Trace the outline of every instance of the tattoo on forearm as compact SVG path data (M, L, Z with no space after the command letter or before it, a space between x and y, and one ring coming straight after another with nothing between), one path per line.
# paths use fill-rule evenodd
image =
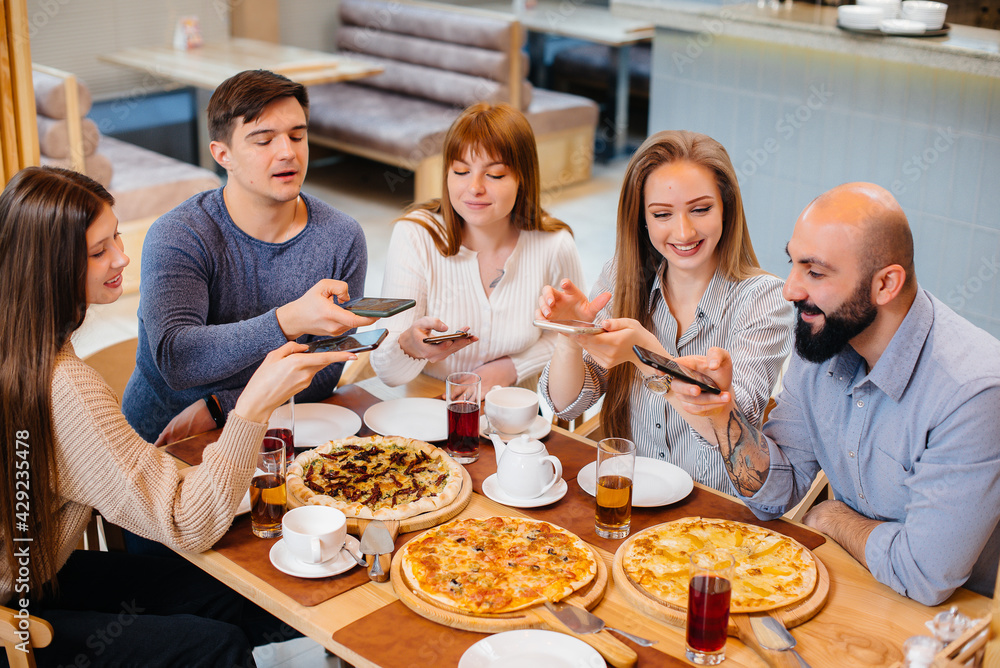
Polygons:
M752 496L765 482L769 467L769 459L766 441L760 431L753 425L737 410L732 410L729 415L725 434L721 435L716 431L716 439L719 444L725 467L738 492L745 496Z

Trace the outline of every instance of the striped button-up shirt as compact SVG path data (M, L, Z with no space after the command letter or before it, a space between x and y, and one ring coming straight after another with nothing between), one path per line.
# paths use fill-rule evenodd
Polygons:
M791 348L793 308L781 295L783 281L764 273L741 281L732 281L717 271L699 302L695 319L678 339L678 325L662 293L659 276L652 284L649 301L652 318L652 332L671 356L705 355L710 347L720 347L730 352L733 362L733 395L738 406L750 419L759 424L783 363ZM727 493L735 493L717 449L710 447L664 399L645 388L641 374L633 367L630 400L631 439L637 445L637 455L670 462L684 469L698 482ZM600 400L607 388L608 371L584 353L585 383L578 398L557 415L567 420L577 417ZM612 261L606 264L591 293L591 298L614 288L614 269ZM543 372L539 388L551 407L548 391L550 364ZM613 317L611 302L594 321Z

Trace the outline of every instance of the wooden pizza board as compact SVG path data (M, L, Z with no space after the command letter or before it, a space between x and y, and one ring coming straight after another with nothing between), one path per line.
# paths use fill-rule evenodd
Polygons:
M629 668L637 663L637 655L633 650L606 631L595 634L575 634L562 624L542 603L519 611L494 615L479 615L451 608L419 596L403 571L402 564L405 546L394 557L391 564L390 578L397 596L410 609L424 618L452 628L477 632L492 633L524 629L545 628L570 635L583 641L595 648L615 668ZM607 567L594 547L588 544L595 557L598 572L589 584L573 593L561 601L589 610L597 605L604 596L608 581Z
M623 557L629 546L643 532L639 532L625 540L615 553L612 565L613 580L625 598L640 611L656 619L681 628L686 627L687 617L686 609L671 605L644 591L627 576L623 567ZM829 594L830 584L829 573L822 561L809 550L802 546L813 557L817 570L817 582L811 593L803 599L779 608L756 614L771 615L778 619L788 628L800 625L815 616L825 604ZM767 661L769 665L777 667L799 665L790 652L769 651L760 646L750 625L750 613L730 614L728 634L737 637Z

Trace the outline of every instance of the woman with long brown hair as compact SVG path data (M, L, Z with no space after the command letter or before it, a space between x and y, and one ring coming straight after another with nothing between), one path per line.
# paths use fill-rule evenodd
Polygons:
M732 487L721 460L663 398L646 387L669 391L669 385L636 359L633 344L669 357L706 354L711 346L733 351L735 399L746 416L759 423L791 344L792 308L781 296L781 280L761 270L751 243L736 175L725 148L706 135L685 131L663 131L648 138L632 157L626 172L619 204L615 256L604 268L589 299L570 281L562 281L558 290L547 285L538 301L538 316L549 319L576 319L602 323L603 334L561 336L554 357L541 376L540 387L559 417L575 418L604 397L600 420L606 435L630 438L636 443L638 454L681 466L699 482L729 493Z
M0 541L0 602L40 614L54 625L54 642L36 653L40 665L70 664L163 665L245 665L261 631L277 621L182 560L103 552L74 552L94 509L116 525L179 550L204 551L225 533L249 484L271 411L309 383L314 374L329 364L355 357L344 353L299 354L306 346L290 343L269 354L240 397L217 443L205 449L203 464L182 477L171 457L140 438L123 417L119 400L97 372L77 358L69 337L83 322L88 303L113 303L122 293L122 272L128 263L117 228L112 195L88 177L63 169L30 167L13 176L0 195L0 357L0 486ZM101 641L112 623L119 632Z
M379 377L390 386L407 382L423 372L442 379L454 371L473 371L481 376L483 389L518 384L534 386L537 375L551 355L556 338L553 332L542 332L532 325L533 303L542 287L566 277L579 283L582 279L581 263L569 227L541 209L537 148L532 130L524 115L508 105L480 103L467 108L452 125L445 138L443 153L442 197L410 207L393 229L381 293L387 297L412 297L417 306L385 321L390 335L370 359ZM451 329L471 332L468 339L435 344L423 343L423 339Z

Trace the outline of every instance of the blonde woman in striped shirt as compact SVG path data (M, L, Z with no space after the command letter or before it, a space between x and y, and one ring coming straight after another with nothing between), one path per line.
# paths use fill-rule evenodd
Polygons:
M646 388L646 381L660 373L639 363L631 347L636 344L669 357L706 354L711 346L733 351L733 395L744 414L758 425L791 345L792 307L781 296L782 281L760 269L751 243L736 175L726 150L709 136L685 131L664 131L652 136L638 149L627 168L619 205L616 249L588 298L572 281L561 281L559 290L547 285L538 301L540 318L599 321L606 331L597 335L561 336L552 360L543 373L539 386L559 417L575 418L604 398L600 419L606 435L633 439L640 456L671 462L685 469L695 480L727 493L733 492L721 458L660 396Z
M382 290L385 297L409 297L416 300L416 307L383 321L391 334L371 356L371 364L380 378L389 385L404 384L422 372L441 379L456 371L473 371L481 376L484 391L496 385L521 385L535 387L538 374L551 356L556 344L556 333L539 330L532 325L535 299L544 286L568 278L576 282L582 281L581 263L569 227L541 209L537 150L532 129L523 115L508 105L480 103L465 110L449 129L444 145L443 197L412 206L395 225L389 247ZM474 335L466 339L435 344L423 343L425 337L461 329Z

